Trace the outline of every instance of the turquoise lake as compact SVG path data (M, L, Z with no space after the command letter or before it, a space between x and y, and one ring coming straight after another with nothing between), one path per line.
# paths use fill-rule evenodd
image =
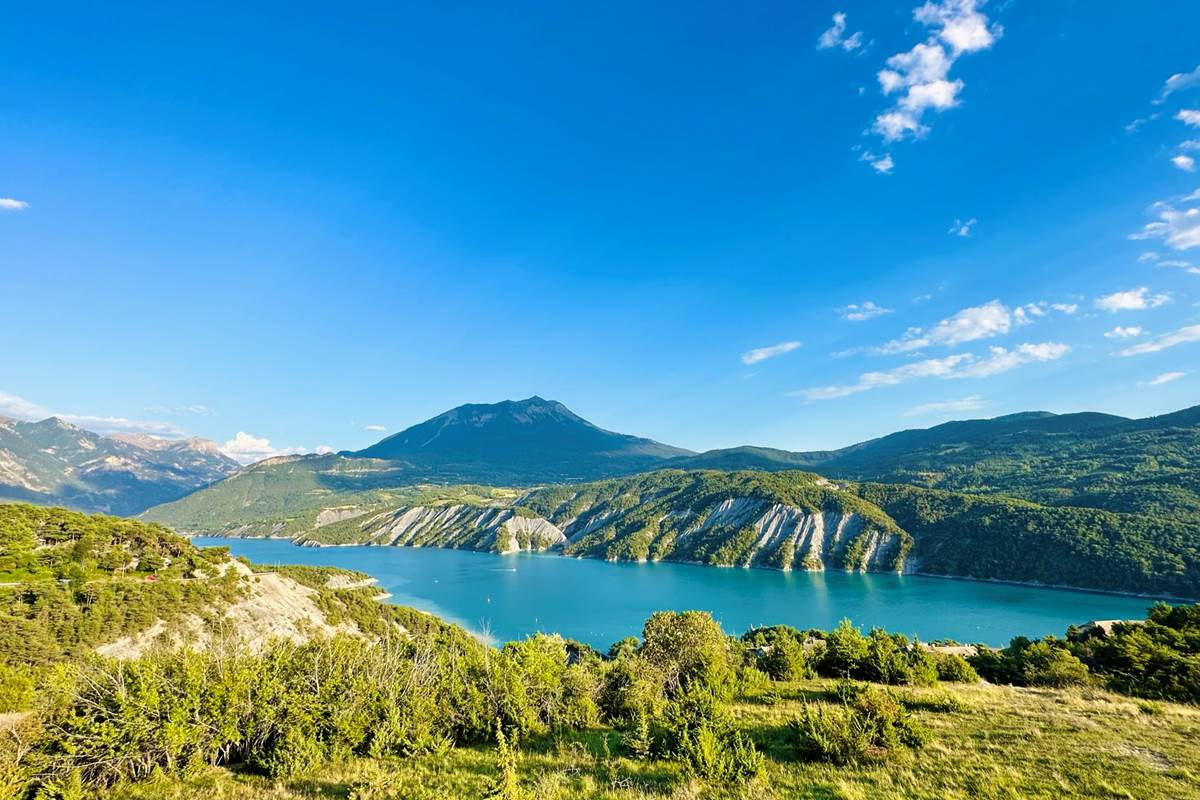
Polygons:
M643 620L656 610L702 609L711 612L729 632L739 634L752 625L782 624L829 629L845 616L866 628L875 626L927 640L945 638L1003 646L1015 635L1062 634L1068 625L1095 619L1142 618L1152 601L1139 598L1003 584L887 574L806 573L662 563L634 564L527 554L500 555L453 550L386 547L300 548L287 541L196 537L199 546L225 546L257 563L326 565L362 571L375 577L394 603L416 607L502 642L539 632L556 632L603 649L622 637L639 634Z

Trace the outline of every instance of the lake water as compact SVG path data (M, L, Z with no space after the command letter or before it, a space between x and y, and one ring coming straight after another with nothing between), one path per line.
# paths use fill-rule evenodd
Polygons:
M424 610L500 641L522 638L537 631L554 632L603 648L624 636L639 635L642 623L653 611L699 609L711 612L727 632L739 634L752 625L782 624L829 629L845 616L868 629L875 626L927 640L945 638L1003 646L1015 635L1062 634L1068 625L1094 619L1141 618L1152 601L1147 599L991 583L886 574L813 573L713 567L664 563L614 563L544 554L499 555L455 550L390 547L297 547L286 540L195 538L199 546L220 545L259 564L303 564L333 566L362 571L375 577L394 602Z

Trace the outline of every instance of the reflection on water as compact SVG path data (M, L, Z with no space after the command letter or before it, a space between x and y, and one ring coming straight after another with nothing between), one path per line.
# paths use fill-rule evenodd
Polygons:
M738 633L753 625L778 624L829 629L845 616L866 627L877 626L925 639L946 638L999 645L1016 635L1061 634L1068 625L1095 619L1142 617L1151 601L1136 598L1011 585L884 574L810 573L658 563L632 564L525 554L497 555L454 550L370 547L300 548L286 541L196 538L196 545L221 545L260 564L293 563L336 566L365 572L378 579L380 587L392 594L389 602L416 607L502 642L540 631L557 632L602 648L623 637L638 634L643 620L656 610L700 609L710 611L729 632Z

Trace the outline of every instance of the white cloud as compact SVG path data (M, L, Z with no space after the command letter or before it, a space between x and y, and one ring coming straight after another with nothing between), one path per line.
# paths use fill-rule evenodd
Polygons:
M1140 263L1152 262L1157 261L1160 257L1159 253L1152 251L1147 251L1140 254L1137 260Z
M883 174L890 174L895 166L890 154L878 155L869 150L865 150L859 155L859 160L869 163L876 172ZM859 149L857 146L852 149Z
M334 452L334 448L328 445L320 445L315 448L314 452L319 455L330 454Z
M743 364L750 365L791 352L801 347L802 343L798 341L788 341L765 347L753 349L741 355L741 360Z
M12 198L0 197L0 211L19 211L27 209L30 205L26 202Z
M1190 73L1179 73L1171 75L1165 82L1158 96L1153 100L1153 104L1162 104L1172 93L1192 88L1200 87L1200 65Z
M1142 230L1130 235L1130 239L1137 240L1161 239L1174 250L1186 250L1200 245L1200 208L1193 207L1181 210L1170 201L1159 201L1150 208L1158 214L1158 219L1143 226ZM1188 202L1200 200L1200 189L1180 199L1176 202Z
M1178 330L1158 337L1154 339L1125 349L1119 353L1123 356L1131 356L1158 352L1182 344L1200 341L1200 325L1185 326Z
M1054 310L1068 315L1072 315L1076 313L1079 307L1077 304L1071 303L1050 303L1050 308Z
M388 430L385 426L376 424L367 424L369 425L364 425L363 430L365 431L380 432Z
M1169 294L1161 294L1149 295L1148 287L1140 287L1132 290L1115 292L1098 298L1094 301L1094 305L1099 309L1111 312L1127 310L1144 310L1161 306L1170 300Z
M850 304L838 310L842 319L849 321L862 321L887 314L892 313L892 309L882 307L871 301L866 301L860 304Z
M921 138L929 132L929 126L922 121L926 111L941 112L957 106L964 83L959 79L950 80L949 73L958 56L990 48L1003 32L999 25L989 23L987 17L978 10L985 0L931 0L913 11L914 18L931 30L928 38L908 51L890 56L876 76L884 96L897 94L895 105L876 116L871 129L889 143L909 137Z
M874 371L861 374L855 383L811 388L790 393L810 401L835 399L882 387L896 385L914 380L927 378L950 379L986 377L1008 371L1024 364L1057 360L1070 351L1070 346L1060 343L1048 342L1039 344L1025 343L1011 350L1001 347L992 347L984 358L969 354L958 354L911 363L886 371Z
M1139 382L1139 385L1146 386L1157 386L1169 383L1179 379L1185 377L1187 373L1180 371L1162 373L1149 381Z
M967 354L957 354L938 359L929 359L904 365L888 371L878 371L863 373L855 384L836 386L830 386L807 389L794 393L808 400L822 400L838 398L884 386L895 385L919 378L939 377L944 378L952 375L957 366L972 357Z
M1011 350L1001 347L990 347L988 357L975 360L951 378L986 377L1005 372L1027 363L1057 360L1071 351L1069 346L1063 343L1047 342L1038 344L1024 343Z
M973 395L959 399L926 403L908 409L901 414L906 417L919 416L936 413L955 413L979 410L989 404L981 395Z
M1178 149L1186 151L1200 151L1200 139L1189 139L1181 142L1177 145Z
M965 221L956 219L953 225L949 228L947 232L962 237L969 237L973 226L977 225L977 219L973 218Z
M1143 328L1139 326L1130 326L1126 327L1120 326L1116 326L1110 331L1103 333L1105 338L1115 339L1132 338L1140 337L1144 332Z
M256 437L240 430L234 438L226 441L220 448L224 454L242 464L250 464L267 458L284 455L292 455L305 453L306 449L302 447L294 447L282 449L278 449L272 446L267 438Z
M146 420L134 420L121 417L72 414L52 410L18 396L0 391L0 415L28 421L37 421L52 417L57 417L78 426L102 435L108 435L118 433L144 433L167 439L177 439L187 437L187 431L169 422Z
M1181 109L1175 116L1176 119L1188 125L1200 127L1200 110L1192 109Z
M838 12L832 16L833 23L831 27L822 33L818 40L818 49L829 49L835 47L840 47L848 53L862 46L862 32L856 32L848 36L845 35L846 25L846 13Z
M1170 161L1178 168L1187 172L1195 172L1195 159L1182 153L1173 157Z
M890 341L877 350L885 354L909 352L933 345L950 346L1009 333L1012 325L1012 317L1008 308L997 300L979 306L966 308L939 322L932 329L910 328L901 338Z

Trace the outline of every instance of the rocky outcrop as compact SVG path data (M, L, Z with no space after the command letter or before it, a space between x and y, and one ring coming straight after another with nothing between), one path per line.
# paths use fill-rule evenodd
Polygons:
M389 546L442 547L502 552L533 551L545 550L562 543L566 538L560 529L545 519L520 515L510 508L450 504L442 506L404 506L371 516L358 525L357 543ZM320 536L306 536L302 543L321 544Z
M222 565L222 571L232 569L241 576L245 591L239 599L225 607L214 618L206 619L192 613L168 624L159 619L147 630L95 648L100 655L123 659L136 658L157 644L203 649L224 637L234 637L254 650L259 650L269 641L280 639L302 644L316 637L326 637L341 633L357 636L362 635L357 627L348 623L330 625L316 601L318 592L274 572L256 573L239 561L231 560Z

